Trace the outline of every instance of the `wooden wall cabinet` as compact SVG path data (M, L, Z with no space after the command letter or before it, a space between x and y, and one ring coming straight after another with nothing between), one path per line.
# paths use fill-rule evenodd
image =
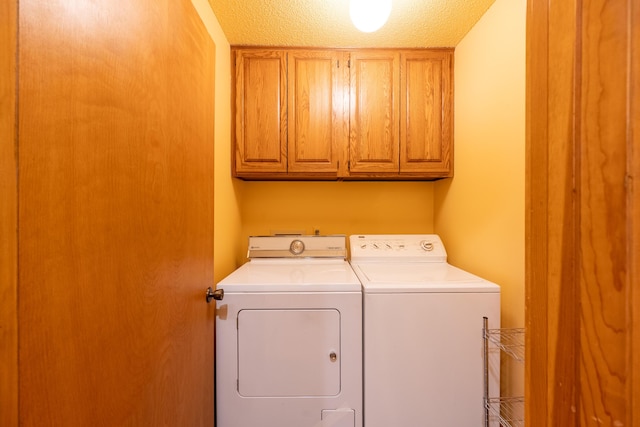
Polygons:
M401 89L400 130L400 174L423 174L427 176L447 177L452 176L453 170L452 150L453 146L452 130L453 122L453 93L452 89L453 69L452 65L453 51L410 51L400 55L400 85Z
M453 49L423 50L362 49L358 50L270 49L233 47L234 70L234 176L245 179L288 179L425 180L451 177L453 171L452 144L452 97Z
M337 51L297 51L288 52L288 173L295 174L323 175L333 178L339 176L346 167L346 148L347 129L345 117L346 109L344 95L344 88L347 66L344 53Z
M399 171L399 142L398 135L400 110L399 105L400 82L399 75L399 53L395 51L361 51L351 53L350 70L350 129L349 150L350 156L349 173L373 175L381 173L396 175Z
M345 154L346 140L344 86L346 79L346 66L345 53L337 51L305 50L231 49L235 60L234 131L234 176L249 179L337 179L341 170L346 168Z
M278 174L287 174L287 146L286 55L285 51L253 50L240 50L235 52L235 112L234 117L235 151L234 173L238 176L255 173Z

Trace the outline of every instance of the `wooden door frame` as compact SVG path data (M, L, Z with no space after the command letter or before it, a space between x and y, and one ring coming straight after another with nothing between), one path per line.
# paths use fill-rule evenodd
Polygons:
M634 187L628 194L629 224L629 235L632 236L628 246L630 267L628 290L630 294L628 298L631 318L631 326L628 332L629 340L631 344L628 362L631 369L627 390L627 398L630 403L628 410L628 418L633 422L633 416L640 417L640 320L640 292L637 287L640 279L640 192ZM631 153L629 161L632 182L637 182L640 165L640 6L636 3L630 2L630 9L630 75L630 96L628 117L630 118L629 127L629 142Z
M640 195L633 184L640 173L640 155L635 147L640 146L640 8L634 0L623 2L547 0L528 0L527 24L526 273L526 313L525 424L531 426L577 426L589 424L631 426L640 409L639 400L640 375L635 367L640 366L640 327L636 313L640 313L640 293L636 290L639 278L640 228Z
M17 279L17 165L16 103L17 2L12 0L0 3L0 373L0 426L18 426L18 360Z
M576 293L574 252L577 251L574 233L576 227L575 208L571 199L575 135L571 125L575 101L573 89L575 38L568 36L564 44L552 39L552 2L529 0L527 12L527 31L526 170L525 193L526 197L525 224L525 316L526 338L525 390L526 402L525 411L526 425L547 426L551 400L563 402L567 406L571 406L571 387L554 388L557 343L549 344L549 331L555 331L562 322L568 330L565 343L570 344L562 350L568 358L575 360L577 328L574 321L575 315L571 313L561 320L557 311L549 307L549 301L560 299L559 292L564 291L564 300L570 300ZM570 367L560 366L567 384L575 384L575 370ZM576 425L570 412L562 421L565 426ZM557 189L563 198L550 199L550 187ZM576 21L564 22L568 26L567 34L575 33ZM560 57L565 59L554 63L551 59ZM554 164L558 159L567 159L561 164ZM552 69L554 74L552 82L549 77ZM558 283L566 283L562 289ZM570 1L564 6L571 8ZM563 129L571 130L564 134ZM555 13L559 13L556 5Z

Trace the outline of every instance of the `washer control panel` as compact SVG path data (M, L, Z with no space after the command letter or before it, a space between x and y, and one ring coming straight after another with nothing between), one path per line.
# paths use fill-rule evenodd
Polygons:
M447 258L446 250L439 236L434 234L409 234L405 235L354 235L350 236L350 240L351 260L357 261L362 260L379 260L382 262L395 260L399 261L444 262Z

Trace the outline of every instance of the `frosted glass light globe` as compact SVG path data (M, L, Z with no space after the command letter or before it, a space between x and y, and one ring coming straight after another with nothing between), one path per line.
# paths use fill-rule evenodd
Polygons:
M350 17L356 28L363 32L374 32L383 26L386 22L390 14L392 6L391 0L350 0Z

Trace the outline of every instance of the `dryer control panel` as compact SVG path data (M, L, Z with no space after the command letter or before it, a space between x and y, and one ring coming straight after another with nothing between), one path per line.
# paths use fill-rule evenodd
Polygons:
M346 259L346 235L275 235L273 236L250 236L249 241L247 258L255 258L333 258Z
M350 235L350 241L351 261L368 261L391 262L395 261L410 262L446 262L447 256L444 246L439 236L434 234L406 234L402 235Z

